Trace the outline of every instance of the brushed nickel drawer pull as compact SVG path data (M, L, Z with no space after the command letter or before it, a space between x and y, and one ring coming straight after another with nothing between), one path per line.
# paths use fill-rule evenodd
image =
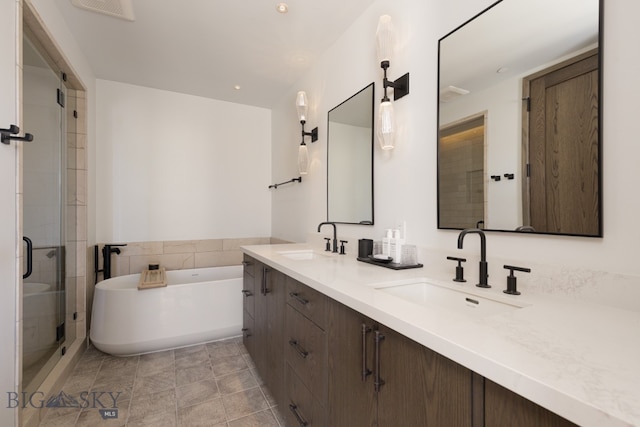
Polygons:
M245 297L248 297L254 295L250 292L252 291L246 290L242 290L241 292L243 293Z
M299 294L294 292L290 292L289 295L290 296L299 302L299 303L303 305L307 305L309 302L309 301L299 296Z
M297 420L300 426L301 427L307 427L309 424L304 419L298 411L297 407L298 406L293 403L292 402L289 406L290 411L293 413Z
M293 347L300 356L304 359L306 359L309 354L309 353L302 348L298 343L296 340L292 339L289 340L289 345Z

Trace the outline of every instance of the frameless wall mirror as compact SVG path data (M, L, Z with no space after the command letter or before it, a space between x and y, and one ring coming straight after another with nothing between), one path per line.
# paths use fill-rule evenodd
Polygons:
M327 220L338 223L364 224L372 225L374 220L373 213L373 135L374 83L373 82L328 112L327 173Z
M438 165L438 229L482 228L488 230L587 236L602 236L601 109L601 22L602 0L501 0L439 40Z

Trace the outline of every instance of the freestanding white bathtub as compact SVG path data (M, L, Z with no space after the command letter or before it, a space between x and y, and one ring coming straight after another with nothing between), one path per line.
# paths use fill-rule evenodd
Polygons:
M181 347L240 335L242 326L242 266L221 267L166 271L168 286L160 288L137 290L140 274L116 277L98 283L95 289L92 312L90 337L95 347L104 352L117 356L128 356Z

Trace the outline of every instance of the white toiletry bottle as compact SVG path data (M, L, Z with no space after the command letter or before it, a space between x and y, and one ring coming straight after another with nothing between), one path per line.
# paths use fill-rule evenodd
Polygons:
M393 262L397 264L402 264L401 254L402 256L402 244L404 243L404 239L401 238L400 231L399 229L394 229L392 232L392 238L390 244L390 255L393 259Z
M382 242L382 254L387 257L393 256L391 255L390 246L390 242L392 238L392 230L390 229L386 229L385 232L385 237L383 237Z

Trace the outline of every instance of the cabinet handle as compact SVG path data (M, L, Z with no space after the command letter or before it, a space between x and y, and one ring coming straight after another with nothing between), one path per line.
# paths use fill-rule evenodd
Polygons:
M245 297L253 296L252 295L252 293L248 290L242 290L241 292L243 293Z
M270 271L267 267L263 267L262 281L261 286L261 293L266 296L270 291L267 287L267 275Z
M303 305L307 305L309 302L309 301L299 296L299 294L294 292L290 292L289 295Z
M377 330L375 332L375 367L374 388L375 392L379 392L382 385L386 382L380 378L380 342L384 340L386 337Z
M294 403L290 403L289 406L290 411L293 413L296 418L298 423L299 423L300 427L305 427L309 425L307 421L305 421L298 411L297 407Z
M247 267L253 265L253 263L249 261L242 261L242 265L245 267Z
M293 347L300 356L304 359L306 359L309 354L309 353L302 348L298 343L297 340L291 339L289 341L289 345Z
M247 331L250 329L246 328L242 328L241 330L244 334L245 337L248 337L253 336Z
M362 372L361 370L362 382L366 382L367 378L372 372L366 366L367 353L366 352L366 335L373 330L364 323L363 322L361 326L362 344Z

